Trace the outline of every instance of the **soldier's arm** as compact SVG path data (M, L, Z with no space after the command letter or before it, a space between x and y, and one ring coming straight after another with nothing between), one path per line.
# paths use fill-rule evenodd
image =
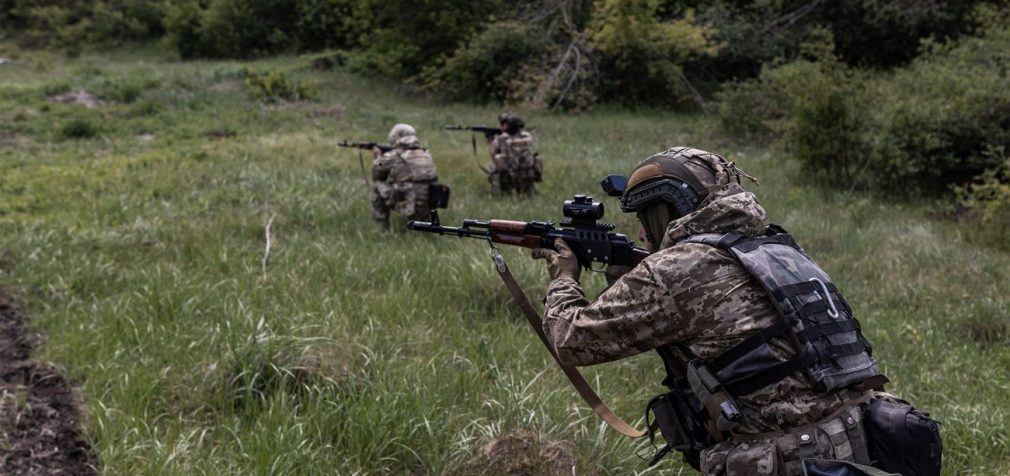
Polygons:
M632 356L674 342L684 340L692 335L691 326L676 318L680 313L672 290L658 279L650 259L646 260L616 281L592 302L587 300L579 283L571 279L557 279L550 284L545 302L544 332L550 337L561 360L570 365L593 365Z

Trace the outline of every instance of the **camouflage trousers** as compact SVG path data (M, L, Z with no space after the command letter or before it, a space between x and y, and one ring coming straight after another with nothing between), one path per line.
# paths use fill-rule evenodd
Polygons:
M858 472L840 473L836 474L864 474L876 476L888 473L864 465L869 463L866 434L862 424L862 410L860 405L853 404L843 408L834 414L816 423L795 428L785 432L777 432L758 435L737 435L703 452L701 456L701 471L703 475L736 476L801 476L820 473L811 472L804 462L811 464L818 460L822 468L830 465L856 468Z
M409 220L427 220L429 213L429 187L432 182L401 182L397 183L375 182L372 187L371 194L371 201L374 220L388 225L390 211L394 210L401 216Z
M495 195L502 195L516 193L523 195L531 195L535 192L534 185L534 180L522 177L515 173L508 171L496 172L489 173L488 179L490 186L491 193Z

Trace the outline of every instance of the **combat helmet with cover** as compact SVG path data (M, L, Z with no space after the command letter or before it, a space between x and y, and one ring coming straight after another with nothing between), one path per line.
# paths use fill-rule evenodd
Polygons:
M676 147L647 158L636 167L628 178L621 199L621 207L624 212L635 212L642 223L650 241L656 250L669 222L696 210L713 189L731 183L741 184L741 177L746 175L720 155L689 147Z
M397 123L390 131L387 140L393 146L419 147L420 143L416 136L416 131L414 127L408 124L402 123Z

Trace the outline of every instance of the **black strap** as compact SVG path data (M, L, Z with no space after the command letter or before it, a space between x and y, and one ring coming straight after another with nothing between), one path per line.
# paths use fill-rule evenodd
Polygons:
M744 378L734 382L723 384L724 389L732 395L739 397L740 396L746 395L779 381L796 372L806 368L817 360L816 356L814 352L807 352L782 363L771 367L764 371L752 376Z
M806 329L809 338L812 340L822 337L861 329L858 323L855 319L848 319L821 324L808 326Z
M839 357L858 354L868 350L864 339L860 339L852 343L831 345L824 352L826 357L834 359Z
M779 301L785 300L795 296L812 293L814 291L820 291L821 287L817 282L810 281L809 281L782 286L774 290L772 294ZM831 282L824 283L829 291L837 295L838 293L837 287Z
M662 384L673 390L678 390L677 380L682 377L684 373L683 369L675 359L671 349L667 346L656 347L657 354L658 353L663 361L664 367L666 371L667 377L663 380Z
M784 334L789 331L789 327L786 322L779 319L776 323L761 330L742 341L721 354L709 364L709 368L715 373L718 373L734 362L755 349L767 343L774 338Z

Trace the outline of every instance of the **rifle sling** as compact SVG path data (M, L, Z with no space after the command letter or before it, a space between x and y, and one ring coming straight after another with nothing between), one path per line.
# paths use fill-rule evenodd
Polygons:
M542 321L530 302L527 296L516 281L499 253L495 252L492 256L498 273L532 327L535 331L556 362L582 397L589 405L611 428L624 435L633 438L638 438L646 435L645 432L637 430L611 411L586 381L580 372L573 366L567 365L561 362L556 354L550 341L543 330Z

